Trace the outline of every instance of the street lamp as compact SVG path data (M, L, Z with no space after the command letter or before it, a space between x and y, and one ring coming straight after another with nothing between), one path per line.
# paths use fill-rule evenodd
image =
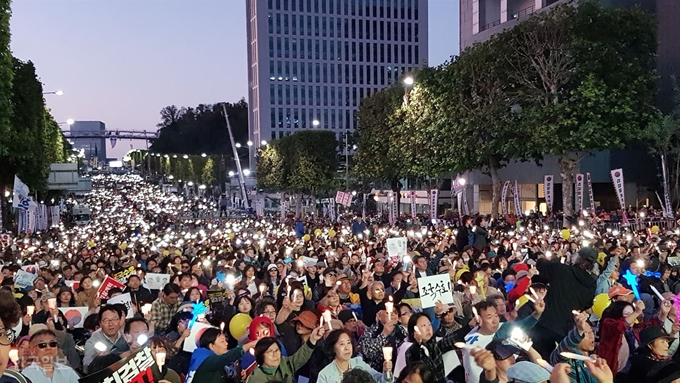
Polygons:
M186 155L183 155L183 159L188 159L189 158L188 155L184 154Z
M236 148L241 148L242 145L239 143L237 143L235 144Z
M60 96L64 94L65 93L61 90L56 90L58 91L44 92L41 94L46 95L55 95Z
M229 171L228 174L231 178L232 177L236 174L232 171Z
M459 185L464 186L466 184L466 180L464 178L460 178L458 181Z
M201 157L205 158L207 156L206 153L202 153L201 156Z
M266 140L262 140L261 143L262 146L266 146L267 145L267 141Z
M251 147L253 146L253 142L249 140L248 142L247 140L247 144L250 148Z
M245 169L244 168L243 173L245 176L249 176L250 175L250 171L249 169Z
M412 76L409 76L405 77L404 80L403 80L405 84L410 86L414 84L414 80Z
M320 121L316 119L312 121L312 125L315 127L319 126L320 125Z

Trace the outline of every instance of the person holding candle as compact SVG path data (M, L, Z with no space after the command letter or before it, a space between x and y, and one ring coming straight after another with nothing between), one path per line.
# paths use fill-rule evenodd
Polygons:
M571 370L568 375L572 383L598 383L597 379L586 367L584 358L576 359L579 357L597 357L590 354L595 350L595 337L592 329L587 320L588 314L584 312L582 313L574 313L574 321L576 325L559 344L557 349L553 350L550 357L550 362L553 366L559 363L565 363L569 364ZM577 356L577 358L564 357L563 353L569 353Z
M105 305L100 311L98 315L98 320L100 328L92 334L85 344L83 362L83 370L88 373L88 367L94 357L103 353L115 353L119 354L129 350L129 346L122 334L122 326L124 325L125 315L122 309L117 305Z
M393 309L392 315L388 316L386 311L382 310L378 312L378 320L374 325L367 328L359 339L359 345L364 359L373 369L377 370L381 369L385 359L382 350L383 346L390 346L394 351L395 359L390 359L393 363L396 359L396 350L398 350L408 337L407 331L404 327L399 325L399 317L397 309Z
M358 368L369 372L378 383L385 382L384 372L391 374L392 370L392 360L384 360L382 367L383 374L375 370L360 357L353 357L355 347L350 334L344 330L334 330L328 336L325 341L325 350L327 355L334 360L320 372L317 381L319 383L340 383L343 374L348 370Z
M31 383L30 380L18 372L7 368L10 361L10 356L11 346L16 337L13 327L17 325L21 317L21 310L12 293L5 289L0 289L0 382L5 383Z
M160 379L159 383L163 383L164 380L167 383L182 383L180 376L176 371L168 367L167 361L170 357L168 350L168 348L162 338L158 336L153 336L148 340L148 344L155 359L160 372Z

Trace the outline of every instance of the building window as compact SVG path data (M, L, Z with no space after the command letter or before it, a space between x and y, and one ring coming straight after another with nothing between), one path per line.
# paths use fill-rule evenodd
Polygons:
M284 11L288 11L288 1L290 0L283 0L283 9Z
M268 32L269 34L273 34L273 28L274 30L273 21L273 16L270 12L268 15Z
M413 24L409 23L407 25L407 32L408 42L412 42L412 25Z
M330 66L330 82L332 83L336 83L335 78L335 66L336 65L332 64Z
M275 74L274 63L273 61L269 61L269 64L270 80L275 80L276 76Z
M292 81L297 82L298 80L298 64L297 62L293 62L292 65Z
M280 10L281 8L281 0L276 0L276 10Z
M268 10L272 10L273 8L273 0L268 0Z
M414 50L415 50L414 54L415 58L415 62L414 62L416 65L419 64L420 60L419 59L419 48L416 44L416 46L414 46Z
M364 48L364 44L361 42L359 42L358 45L358 53L359 61L364 61L364 56L363 52Z
M319 60L320 58L320 51L319 40L315 40L314 43L314 56L315 60Z
M286 38L284 38L284 58L288 58L290 57L289 46L289 40L286 36Z
M270 104L273 105L275 104L275 86L274 84L270 84Z
M272 58L274 57L274 41L273 37L269 37L269 57Z
M312 39L308 39L308 48L307 57L308 59L312 59L313 55L312 43Z
M314 18L314 25L315 27L314 32L314 36L319 36L320 31L319 24L319 18L320 17L316 16Z
M283 17L283 28L284 34L288 35L289 33L289 19L288 21L289 16L288 14L284 14Z
M315 63L315 82L318 83L321 81L320 68L320 63Z
M328 83L328 64L324 63L323 66L323 77L322 79L323 83Z
M277 103L278 105L282 105L283 103L283 86L279 84L278 86L277 84L277 94L278 98Z

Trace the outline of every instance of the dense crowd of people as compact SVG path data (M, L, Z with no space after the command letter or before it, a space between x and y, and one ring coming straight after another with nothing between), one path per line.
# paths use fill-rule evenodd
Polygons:
M72 382L110 368L148 348L156 361L155 381L166 383L228 382L275 383L403 382L408 383L502 383L511 382L634 383L680 382L678 339L680 332L680 275L677 266L679 233L652 227L638 231L609 229L579 225L552 230L536 217L520 217L490 226L485 216L465 216L451 221L405 217L391 226L384 217L364 217L346 214L333 221L319 216L245 217L240 219L176 220L196 205L131 175L95 177L95 190L83 201L93 210L93 220L87 226L55 226L50 232L3 236L0 244L4 257L0 295L0 382ZM434 304L423 279L447 274ZM404 252L388 251L388 238L407 238ZM82 308L83 318L66 318L65 308ZM110 302L127 293L132 298L129 305ZM167 276L167 283L149 285L149 277ZM109 279L117 279L123 285L102 290ZM28 272L33 283L24 284Z

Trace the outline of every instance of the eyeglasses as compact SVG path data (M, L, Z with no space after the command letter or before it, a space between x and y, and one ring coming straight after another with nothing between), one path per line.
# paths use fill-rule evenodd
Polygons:
M269 350L264 353L271 356L274 356L281 353L281 350L278 348L270 350Z
M41 349L44 349L48 347L52 348L56 348L58 345L59 344L55 341L52 341L48 342L42 342L37 344L36 346Z
M334 273L328 273L327 276L330 277L335 277L338 275Z
M2 328L4 329L0 329L0 345L10 345L16 338L16 333L13 329L9 328Z
M269 314L271 315L276 314L276 311L274 310L267 310L269 311L264 311L263 314Z
M120 319L118 318L113 318L111 319L103 319L102 318L101 323L106 324L111 324L118 323Z

